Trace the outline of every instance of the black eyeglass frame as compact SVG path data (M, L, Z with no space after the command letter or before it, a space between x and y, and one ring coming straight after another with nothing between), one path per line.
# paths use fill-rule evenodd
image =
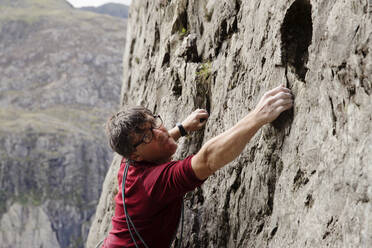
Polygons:
M157 129L161 127L163 125L163 121L160 115L155 115L153 116L154 120L151 121L151 127L149 129L151 133L151 139L150 137L148 141L145 141L145 136L147 135L146 130L147 132L147 128L145 131L144 129L145 133L140 141L133 145L134 148L137 148L141 143L147 144L151 143L152 140L154 135L153 133L153 129ZM157 120L159 120L161 121L157 124L156 125Z

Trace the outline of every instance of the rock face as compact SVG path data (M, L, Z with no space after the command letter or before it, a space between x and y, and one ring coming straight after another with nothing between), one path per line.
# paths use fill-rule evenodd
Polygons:
M50 220L43 210L43 209L39 207L23 206L16 202L3 217L0 224L3 229L22 231L15 236L14 233L8 232L0 232L0 239L3 243L2 247L59 247L59 244L55 234L50 224Z
M125 42L126 20L73 9L68 3L62 0L35 1L31 0L1 1L0 8L0 192L0 247L83 247L89 230L91 218L94 214L101 191L103 181L112 158L103 130L103 123L119 104L122 69L122 56Z
M121 99L122 104L142 104L159 113L170 127L197 108L206 108L211 114L204 130L180 141L176 159L198 151L207 140L228 129L252 110L264 92L280 84L284 84L291 89L295 97L295 106L273 123L262 128L255 136L236 160L210 177L201 187L186 197L183 247L372 247L372 95L372 7L365 1L306 0L276 1L217 1L176 0L172 1L136 1L132 3L124 61L124 77ZM92 247L110 228L109 220L113 213L113 199L117 186L116 174L120 159L115 158L106 179L94 222L89 235L87 246Z

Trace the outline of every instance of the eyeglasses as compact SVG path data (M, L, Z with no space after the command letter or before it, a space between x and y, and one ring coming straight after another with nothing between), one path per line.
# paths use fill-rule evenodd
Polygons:
M141 144L143 143L148 144L152 141L153 135L153 129L157 129L161 127L163 123L162 119L161 119L160 115L153 116L153 118L155 119L151 120L151 126L150 128L145 130L142 139L137 143L132 146L135 148Z

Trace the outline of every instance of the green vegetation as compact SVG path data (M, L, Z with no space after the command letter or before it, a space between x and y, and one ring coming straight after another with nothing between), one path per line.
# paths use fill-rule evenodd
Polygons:
M2 0L2 8L8 7L21 8L28 8L35 7L51 9L56 9L71 8L71 6L66 2L68 1L60 0L16 0L18 1L10 0Z
M24 21L25 23L30 25L42 19L42 17L63 16L63 14L67 12L66 11L55 9L46 10L46 9L39 8L35 6L28 8L23 9L7 7L2 6L1 8L0 6L0 22L3 23L7 21Z
M199 80L202 82L208 83L210 81L211 71L211 62L209 61L202 64L199 70L197 70L196 74Z
M12 202L17 202L21 204L23 206L31 205L35 206L39 206L42 205L43 201L42 192L37 191L37 189L32 189L26 192L22 192L18 195L13 196L11 199Z
M27 25L31 25L37 23L46 19L50 22L50 21L54 21L57 23L75 23L83 29L85 28L89 29L93 26L98 24L94 22L91 23L88 21L96 19L99 14L91 12L76 10L71 7L66 1L62 0L23 0L20 4L17 0L17 4L11 4L14 1L6 0L6 4L0 5L0 28L5 23L12 21L23 22ZM108 16L104 17L99 18L112 18Z
M78 237L72 236L70 239L70 243L69 247L83 247L84 245L84 239L82 237Z
M182 27L179 33L181 37L183 37L187 35L188 33L187 29L184 27Z
M46 109L33 111L11 108L4 109L0 108L0 119L2 123L0 129L9 131L10 132L23 132L27 129L32 128L33 131L39 133L37 134L56 133L60 135L71 133L80 133L85 134L89 137L93 134L102 132L103 125L107 114L104 110L78 106L55 106Z

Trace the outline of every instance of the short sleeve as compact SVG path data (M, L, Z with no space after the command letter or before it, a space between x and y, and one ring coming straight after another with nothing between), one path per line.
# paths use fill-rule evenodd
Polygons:
M175 161L153 167L149 172L144 179L144 185L152 198L156 201L168 202L180 197L181 197L188 192L193 190L197 187L201 185L205 180L201 180L197 178L191 166L191 158L194 156L192 155L183 160Z

